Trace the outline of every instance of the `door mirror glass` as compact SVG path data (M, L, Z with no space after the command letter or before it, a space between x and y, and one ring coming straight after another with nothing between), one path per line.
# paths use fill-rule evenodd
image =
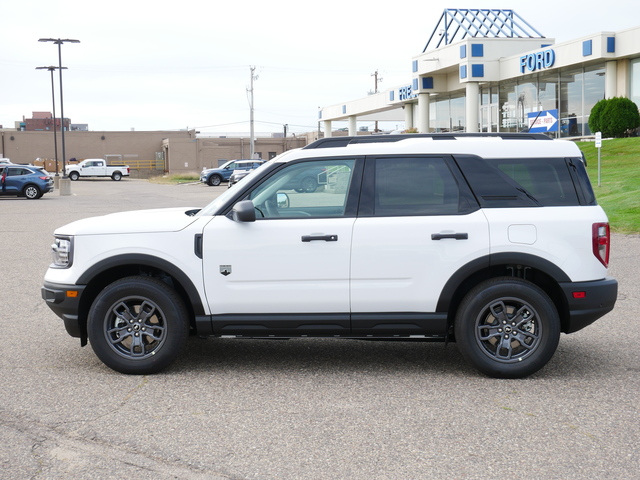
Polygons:
M289 201L289 197L286 193L280 192L278 192L276 197L277 205L278 209L289 208L290 203Z

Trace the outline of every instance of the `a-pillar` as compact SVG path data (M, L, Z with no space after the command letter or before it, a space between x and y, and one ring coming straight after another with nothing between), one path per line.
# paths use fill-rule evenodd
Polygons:
M356 136L357 134L357 117L355 116L350 116L348 119L348 132L350 136Z
M479 132L479 84L476 82L466 82L466 132L471 133L475 133Z
M428 93L419 93L418 96L418 129L419 133L429 133L429 115L430 117L429 109L430 107L429 102L430 102Z
M324 137L327 138L332 136L332 122L329 120L325 120L324 123Z
M607 61L605 64L605 98L609 99L617 96L617 61Z

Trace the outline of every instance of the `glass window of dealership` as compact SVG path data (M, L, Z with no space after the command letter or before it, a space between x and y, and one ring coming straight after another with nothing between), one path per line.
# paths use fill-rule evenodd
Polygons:
M532 74L500 82L481 84L479 98L480 111L478 119L480 132L519 132L527 129L529 124L528 113L550 110L557 110L560 118L560 123L557 135L561 137L591 135L588 123L589 115L594 105L605 96L605 62L588 66L579 66ZM467 131L464 92L454 94L432 96L430 100L429 117L430 131L439 133ZM640 107L640 57L629 61L629 98Z
M560 117L559 137L591 135L588 124L589 113L597 102L605 97L605 65L604 63L591 66L571 68L529 75L499 83L480 86L480 99L479 132L518 132L528 128L528 113L557 109ZM430 102L430 127L433 132L466 132L465 103L464 93L450 96L433 96ZM640 106L640 58L631 61L629 72L630 99Z

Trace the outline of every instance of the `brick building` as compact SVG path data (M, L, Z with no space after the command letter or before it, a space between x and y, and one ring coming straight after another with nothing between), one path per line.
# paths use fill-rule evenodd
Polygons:
M32 112L32 118L27 118L23 117L23 120L20 125L20 130L27 131L53 131L54 120L51 112ZM55 127L58 132L61 128L61 118L55 118ZM64 121L65 132L70 129L70 119L66 118Z

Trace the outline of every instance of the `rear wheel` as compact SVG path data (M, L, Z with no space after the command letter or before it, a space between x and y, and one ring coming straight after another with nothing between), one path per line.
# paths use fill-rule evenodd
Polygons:
M187 311L181 299L171 287L156 278L139 276L121 279L109 285L95 298L89 314L87 327L90 343L95 353L107 366L121 373L134 374L146 374L155 373L165 368L175 360L186 340L189 326Z
M318 186L318 182L312 177L306 177L301 181L300 186L300 190L303 192L310 193L315 192Z
M532 283L518 278L504 277L485 281L470 291L461 302L455 321L455 337L463 356L480 371L490 376L498 378L521 378L533 374L544 366L551 359L559 343L560 329L560 320L554 304L543 290Z
M121 172L117 171L113 173L111 177L113 181L120 181L122 177L122 176Z
M28 185L24 188L23 192L24 196L28 199L37 199L41 197L43 195L41 191L37 186L33 185Z

